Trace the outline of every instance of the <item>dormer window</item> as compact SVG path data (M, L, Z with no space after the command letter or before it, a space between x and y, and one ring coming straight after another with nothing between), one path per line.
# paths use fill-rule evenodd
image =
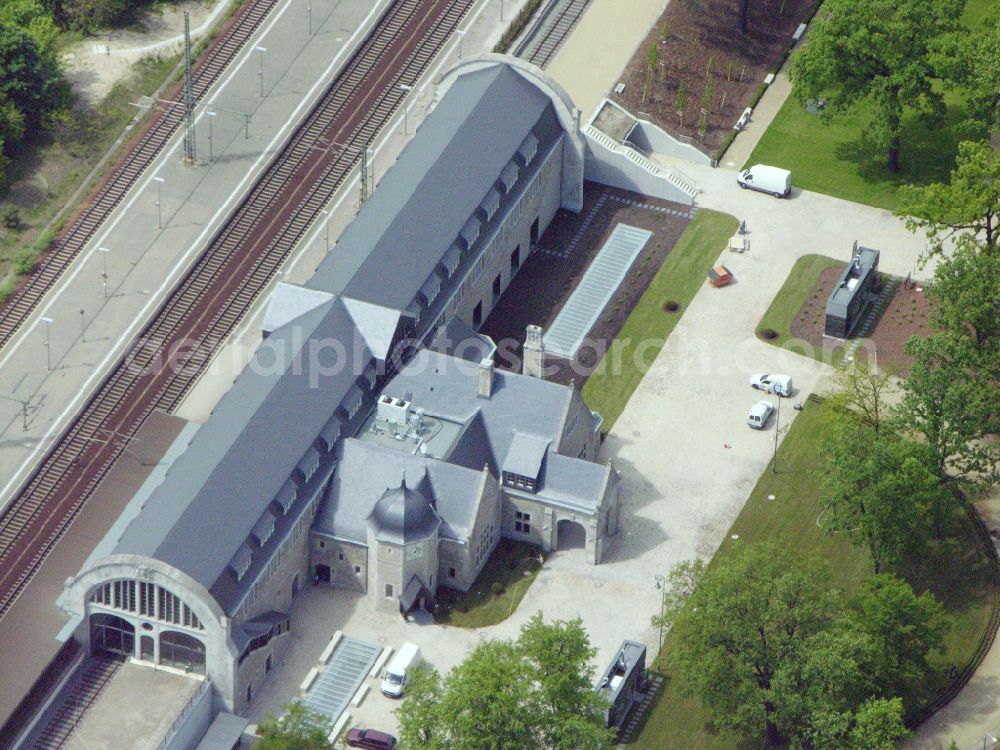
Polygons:
M511 472L503 471L503 483L505 486L523 490L534 493L537 488L537 482L535 478L529 477Z

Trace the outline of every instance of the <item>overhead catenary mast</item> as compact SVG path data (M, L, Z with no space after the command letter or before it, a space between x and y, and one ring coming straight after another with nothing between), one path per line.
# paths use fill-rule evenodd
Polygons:
M184 11L184 84L182 101L185 113L185 132L183 142L183 159L185 164L192 165L196 163L195 114L195 100L192 90L190 21L188 11Z

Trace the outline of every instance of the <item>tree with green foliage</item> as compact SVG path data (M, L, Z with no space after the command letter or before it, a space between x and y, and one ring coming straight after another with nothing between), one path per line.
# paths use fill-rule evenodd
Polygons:
M737 30L744 35L748 33L748 20L750 0L739 0L737 23Z
M683 128L683 116L688 107L688 96L684 81L682 80L679 85L674 101L674 105L679 118L679 126Z
M899 412L904 428L919 436L928 452L929 466L944 487L948 488L956 498L962 498L966 492L991 486L997 479L997 453L980 440L987 433L997 400L997 386L991 374L980 368L968 337L944 331L927 337L913 337L907 344L907 352L916 357L908 378L904 384L904 394ZM947 509L939 507L932 509L934 538L940 537Z
M594 674L590 663L595 653L579 620L545 623L538 613L523 627L517 641L484 641L444 678L428 668L416 670L408 686L407 697L398 711L401 743L413 750L492 750L496 748L538 748L542 750L604 750L611 747L613 733L604 727L603 713L606 703L592 689Z
M903 701L897 697L892 699L875 699L867 702L860 707L854 718L854 724L851 730L847 750L894 750L899 746L899 742L910 734L903 723Z
M893 380L894 374L891 365L883 370L856 361L854 365L838 371L835 376L835 391L827 397L825 404L829 419L836 419L841 412L853 414L854 418L877 435L885 428L892 428L892 408L887 402L887 398L894 397L898 390Z
M913 231L923 230L930 241L930 254L942 254L944 242L959 234L971 234L979 240L983 252L996 253L1000 242L1000 153L987 142L966 141L959 144L956 166L951 174L949 183L934 183L924 186L905 185L900 191L900 207L897 214L905 220L907 228Z
M847 111L860 101L870 102L874 108L874 115L866 130L877 146L887 154L887 170L892 173L899 172L904 112L909 108L931 115L941 115L945 109L942 93L933 85L938 73L934 51L938 39L958 29L963 0L826 0L813 22L807 42L793 57L792 74L796 95L803 102L809 98L825 98L828 103L824 114Z
M97 29L120 25L126 21L130 13L134 12L138 3L127 0L61 0L61 16L65 19L64 23L71 28L84 31L92 31Z
M36 39L24 30L7 24L0 24L0 106L13 106L23 118L24 127L30 129L38 126L45 114L59 107L65 98L60 68L54 54L42 48Z
M671 621L673 645L669 662L682 692L696 695L713 711L718 726L750 736L763 736L767 747L778 747L783 740L779 721L784 707L776 688L783 672L798 670L808 654L807 645L813 636L829 627L838 610L838 596L828 588L828 572L817 560L796 561L782 548L768 544L739 547L700 578Z
M333 725L326 716L311 710L299 703L294 703L286 707L284 714L278 718L270 714L257 728L257 733L262 738L253 745L256 750L333 750L333 744L327 739Z
M961 88L965 99L965 106L968 116L960 129L971 140L984 140L1000 127L1000 13L994 8L993 14L974 30L963 29L942 39L937 52L941 72L946 81Z
M907 582L892 574L878 574L868 578L861 590L851 601L845 617L847 627L866 636L875 647L877 662L869 667L869 676L875 684L881 697L899 696L915 689L926 681L931 671L928 659L929 653L942 650L947 624L942 606L929 591L917 596Z
M922 524L928 509L951 499L928 466L927 452L924 447L885 430L878 434L861 423L850 413L828 423L822 452L827 458L818 475L821 492L820 501L823 508L822 527L826 533L845 533L853 542L866 548L876 573L899 561L907 551L912 551L923 542Z
M930 312L932 325L938 330L969 338L980 366L994 372L996 377L1000 377L1000 253L985 251L984 245L966 234L959 238L953 251L939 259L934 271L933 283L929 287L929 296L933 304Z

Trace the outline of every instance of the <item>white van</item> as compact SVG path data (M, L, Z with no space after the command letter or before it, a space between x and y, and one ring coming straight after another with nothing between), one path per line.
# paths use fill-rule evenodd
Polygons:
M406 682L408 671L421 663L421 657L419 647L412 643L405 643L393 658L383 673L381 688L382 693L391 697L402 697Z
M738 184L745 189L753 189L771 194L777 197L789 197L791 190L791 172L780 168L757 164L739 173L737 179Z

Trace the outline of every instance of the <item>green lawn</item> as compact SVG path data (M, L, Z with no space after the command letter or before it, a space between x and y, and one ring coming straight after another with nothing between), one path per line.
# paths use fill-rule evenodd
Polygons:
M706 281L708 272L738 227L738 221L729 215L700 208L660 268L596 370L588 379L582 392L589 406L604 417L604 429L610 430L642 377L652 363L693 297ZM669 301L679 302L680 310L667 313L662 306ZM642 353L637 359L636 352L640 344Z
M495 624L504 620L514 611L535 578L540 567L539 558L541 551L537 546L502 538L484 567L479 577L468 592L463 593L453 589L441 588L438 594L438 607L434 617L438 623L467 628L479 628ZM499 596L493 593L493 583L500 583L503 592Z
M953 166L960 139L953 126L965 117L964 101L956 92L945 92L947 110L941 122L931 126L911 112L905 115L900 172L892 176L885 171L885 155L864 143L861 134L870 121L870 105L863 103L827 122L825 117L809 114L793 95L788 98L750 156L745 166L761 163L783 167L793 172L793 183L798 187L888 209L895 209L899 185L946 181ZM975 28L987 16L993 0L969 0L962 21L970 28Z
M779 449L776 475L767 467L711 564L725 557L737 545L767 540L777 542L797 555L820 554L831 562L832 585L850 595L872 570L865 551L852 545L846 537L824 535L816 523L820 513L816 475L821 436L821 408L808 400ZM932 660L944 673L950 666L967 664L988 621L990 609L989 567L972 523L963 512L955 515L950 537L928 549L919 559L908 561L897 570L919 592L930 589L946 607L952 621L944 653L935 655ZM667 685L658 697L633 745L651 750L681 749L718 750L759 747L759 738L743 739L715 731L709 714L697 699L682 696L667 672ZM664 655L670 651L670 637L665 638Z
M790 329L794 319L824 270L837 266L844 266L843 262L826 256L811 254L800 257L794 265L788 277L757 326L757 334L766 342L807 356L811 356L835 365L843 353L843 348L838 346L835 350L818 349L793 337ZM825 308L825 300L813 300L819 315ZM769 329L776 333L777 337L769 339L763 337L763 332Z

